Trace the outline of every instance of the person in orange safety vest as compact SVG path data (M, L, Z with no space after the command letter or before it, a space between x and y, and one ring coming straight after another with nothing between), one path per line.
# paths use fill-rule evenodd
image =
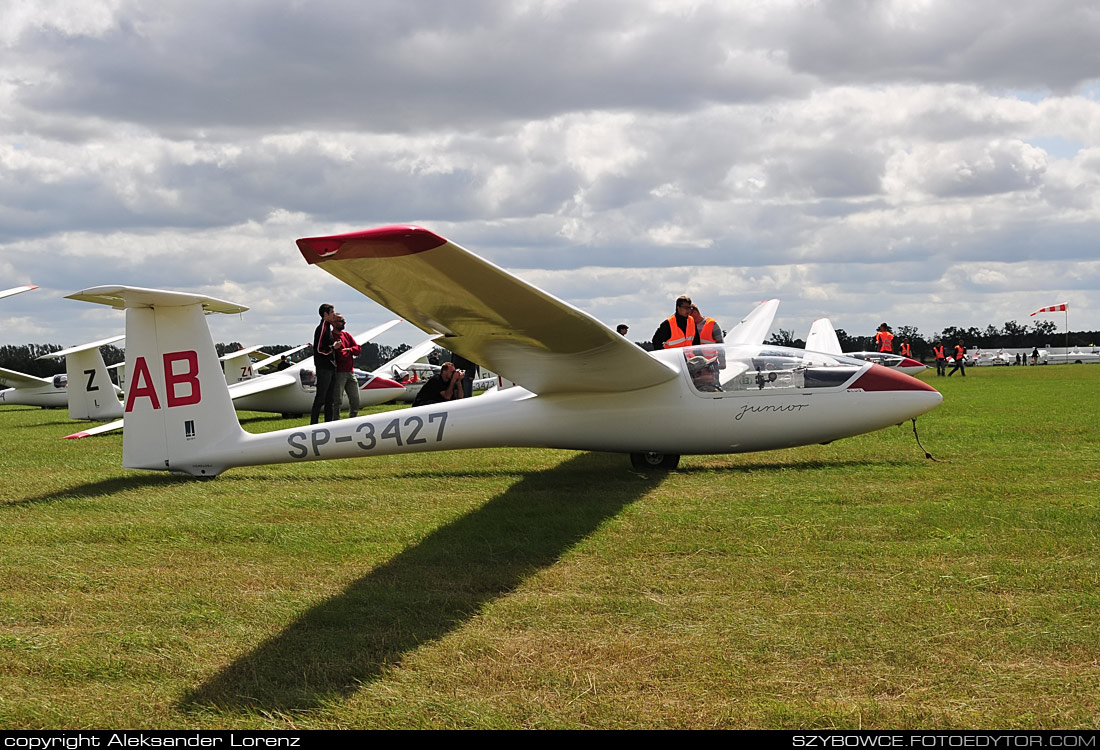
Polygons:
M887 323L883 322L878 328L878 332L875 337L875 342L878 346L878 352L893 353L893 346L892 342L894 337Z
M933 347L933 351L936 362L937 376L945 376L946 374L947 365L944 347L940 340L936 340Z
M699 343L695 322L691 315L692 300L688 295L682 295L676 299L676 309L674 314L660 324L652 337L652 345L654 350L675 348L691 346Z

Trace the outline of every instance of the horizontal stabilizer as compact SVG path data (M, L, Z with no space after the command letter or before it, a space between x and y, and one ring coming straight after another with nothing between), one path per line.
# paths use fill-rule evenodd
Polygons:
M181 307L201 303L205 312L240 313L247 311L249 307L216 298L189 293L127 286L100 286L83 290L66 296L65 298L107 305L117 309L168 307Z
M78 439L101 434L118 429L123 427L124 419L119 419L112 422L101 424L76 433L64 436L63 439Z
M97 341L84 344L53 352L39 356L37 359L59 358L108 345L123 340L126 336L122 334Z
M256 394L287 386L297 385L297 380L293 375L282 372L276 372L229 385L229 391L231 398L235 400L242 397Z

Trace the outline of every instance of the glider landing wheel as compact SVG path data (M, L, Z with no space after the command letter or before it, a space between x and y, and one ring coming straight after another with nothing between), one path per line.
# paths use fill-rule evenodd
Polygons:
M681 456L677 454L664 454L652 452L645 452L643 453L631 453L630 455L633 468L640 471L649 470L671 471L677 468Z

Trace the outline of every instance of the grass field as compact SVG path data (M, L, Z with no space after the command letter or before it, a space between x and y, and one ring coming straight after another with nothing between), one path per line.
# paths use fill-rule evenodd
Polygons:
M74 429L64 412L0 406L0 728L632 728L1100 728L1100 366L969 369L966 379L925 376L944 392L944 405L917 421L924 455L909 424L836 443L768 453L684 458L680 470L663 477L632 473L626 456L523 449L450 452L232 470L210 482L121 470L121 435L61 442ZM263 431L302 423L244 414L246 430Z

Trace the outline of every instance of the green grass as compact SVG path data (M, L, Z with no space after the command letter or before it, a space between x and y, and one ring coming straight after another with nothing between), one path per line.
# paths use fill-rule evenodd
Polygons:
M667 477L637 475L625 456L525 449L464 451L232 470L210 482L120 469L121 435L61 442L74 428L63 412L2 406L0 416L0 728L690 727L695 728L1100 728L1100 428L1100 367L970 368L966 379L927 377L945 393L944 405L917 421L922 444L937 460L927 461L907 425L827 445L748 455L688 457ZM295 423L252 414L245 428L259 432Z

